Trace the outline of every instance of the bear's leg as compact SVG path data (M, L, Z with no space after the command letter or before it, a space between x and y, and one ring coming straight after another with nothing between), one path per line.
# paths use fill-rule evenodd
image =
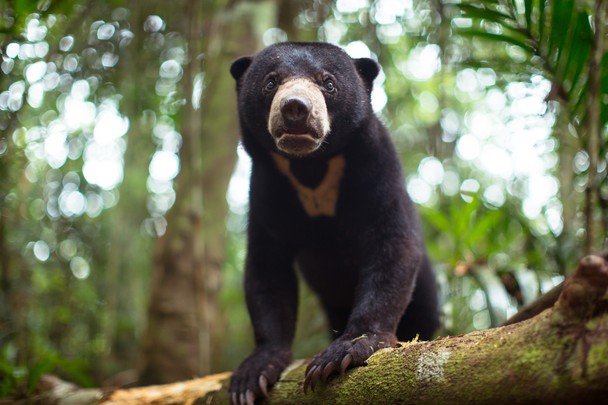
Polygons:
M412 299L398 325L396 335L400 341L409 341L418 336L420 340L429 340L433 338L435 333L440 326L439 313L439 304L436 280L434 274L427 257L425 256L417 275L416 284L412 297Z
M294 335L297 312L298 291L297 280L293 267L294 256L288 247L266 234L261 227L256 226L255 221L250 220L248 246L245 277L245 295L255 334L255 349L241 364L232 376L229 390L232 404L253 404L255 399L267 395L268 388L278 380L281 373L292 359L291 346Z
M342 335L346 327L350 311L350 309L346 307L337 307L333 306L323 305L325 311L327 315L328 320L332 339L335 339Z
M397 341L395 334L399 322L411 298L416 276L424 254L416 238L409 238L402 235L383 235L381 229L376 229L374 243L369 243L364 246L356 246L353 250L359 253L359 282L356 288L353 306L344 333L330 344L328 348L314 357L308 366L303 389L313 388L320 381L325 382L331 375L344 372L348 367L363 365L367 358L378 349L394 346Z

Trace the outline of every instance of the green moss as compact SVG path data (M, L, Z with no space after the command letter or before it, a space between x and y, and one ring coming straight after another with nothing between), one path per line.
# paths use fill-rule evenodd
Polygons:
M605 323L581 325L564 330L550 323L550 317L547 313L534 320L499 329L477 332L457 337L440 339L430 342L415 342L404 344L402 348L381 350L373 355L364 366L349 370L345 376L332 379L329 384L318 386L316 392L303 396L302 389L305 365L292 371L281 385L281 397L273 396L273 403L287 404L291 403L308 404L320 403L355 404L431 403L436 404L479 403L534 402L546 402L548 398L564 398L591 397L599 392L606 393L604 379L598 377L608 375L608 345L605 341ZM584 350L582 335L589 346L586 378L582 378ZM283 389L283 384L291 384L287 389Z
M588 329L597 333L596 337L593 341L589 342L591 345L587 355L586 370L586 375L589 380L593 381L592 386L595 386L599 389L605 387L605 377L608 373L608 341L604 338L608 333L606 326L608 319L608 315L604 315L603 317L597 319L592 323L587 324Z

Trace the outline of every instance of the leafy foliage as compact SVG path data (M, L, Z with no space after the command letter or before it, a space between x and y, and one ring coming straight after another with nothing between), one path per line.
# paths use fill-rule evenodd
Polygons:
M585 100L588 77L587 73L593 38L590 15L585 8L578 6L575 0L554 1L550 0L527 1L523 2L498 1L468 2L458 5L463 17L473 19L472 28L458 30L458 34L496 42L500 45L515 45L526 53L526 57L531 63L520 64L517 70L531 75L540 74L549 76L553 85L551 96L567 104L572 120L581 123L585 121Z
M574 0L527 0L522 2L512 1L487 1L477 2L467 1L458 5L463 17L471 19L471 27L456 31L461 35L488 41L507 47L513 45L523 52L526 63L521 63L513 70L520 74L545 76L552 82L552 88L546 99L558 101L579 141L579 152L584 152L590 161L599 163L589 166L589 170L598 171L598 182L591 180L587 185L588 189L606 190L606 157L608 138L605 127L608 123L608 87L605 72L608 67L608 53L604 48L597 50L601 54L599 66L592 65L595 42L604 30L608 23L600 18L595 20L600 26L592 26L595 17L586 6ZM589 241L599 247L605 244L604 236L606 232L605 194L600 194L600 203L595 207L589 208L588 217L595 217L593 210L601 213L604 225L598 241ZM600 85L598 91L591 91L593 75L600 75ZM600 110L598 118L590 118L594 97ZM589 120L598 119L599 134L593 134ZM555 135L564 145L568 142L556 130ZM599 137L599 149L592 145L594 137ZM585 173L591 179L595 179L595 173ZM597 2L598 7L606 7L605 3ZM595 13L602 13L601 9L597 8ZM592 218L586 226L592 226ZM593 202L587 201L587 206ZM567 188L568 184L561 184Z
M461 37L470 39L475 45L468 57L460 63L470 66L488 66L506 77L532 79L536 76L542 76L551 81L551 89L545 99L550 103L559 103L560 123L568 126L570 130L555 128L553 134L560 145L560 165L569 167L578 159L589 159L596 155L600 163L598 167L599 184L606 184L606 130L608 103L602 101L600 115L601 141L599 151L590 149L589 125L591 61L597 27L592 27L593 16L586 7L573 0L556 1L548 0L499 1L464 1L454 6L459 11L452 16L456 34ZM580 221L580 217L564 217L564 232L534 255L541 260L529 262L539 266L547 260L542 253L551 252L556 262L562 268L572 268L572 258L579 255L572 248L582 225L575 225L571 222ZM588 200L589 193L572 198L574 187L568 169L554 171L559 176L564 212L580 212L584 197ZM540 241L547 238L540 237L517 215L513 216L514 211L510 211L508 221L512 225L518 223L524 231L525 239ZM588 169L579 169L577 182L584 185L587 181ZM571 133L577 134L578 146L573 151L569 146ZM478 226L491 222L496 215L484 215ZM606 101L606 89L603 84L599 94L594 96ZM492 234L505 235L506 227L492 229ZM607 55L603 49L604 54L599 70L606 68ZM496 48L489 54L483 45L488 44ZM438 225L437 219L427 214L426 218ZM461 239L466 240L467 231L461 229ZM604 226L600 239L597 243L601 244L606 231ZM587 183L586 188L594 188L595 184ZM594 210L601 212L601 202ZM520 288L525 288L525 283L519 283ZM460 247L466 252L468 245ZM604 201L605 196L600 196L600 201ZM598 20L605 25L606 21Z

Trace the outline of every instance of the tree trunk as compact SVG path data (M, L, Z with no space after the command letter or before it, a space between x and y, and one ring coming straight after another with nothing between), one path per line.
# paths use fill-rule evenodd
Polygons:
M230 63L239 56L255 52L260 46L255 39L262 36L255 31L269 14L270 1L266 4L232 1L229 6L219 5L222 11L205 10L205 4L194 0L186 0L183 20L188 33L188 63L184 68L183 90L186 100L182 122L181 172L176 181L176 204L169 213L167 233L158 241L155 255L147 331L143 339L142 363L140 367L140 384L173 382L208 373L212 368L212 355L221 351L216 349L219 336L213 336L213 331L222 330L218 326L216 299L220 283L220 271L224 257L225 221L227 210L225 195L236 157L238 131L233 81L229 73ZM195 81L204 78L200 110L193 93ZM213 15L212 19L205 22L205 15Z
M371 356L365 367L355 368L332 380L326 386L317 386L315 392L304 394L302 385L306 364L303 360L295 362L283 374L281 379L270 392L269 404L422 404L489 403L499 404L526 403L601 403L608 395L608 288L608 262L599 256L587 256L580 262L576 272L564 285L563 292L554 306L531 319L508 326L425 342L402 343L401 347L384 349ZM66 404L79 405L96 403L106 405L131 404L229 404L227 390L230 373L224 373L177 384L115 391L99 402L100 391L55 389L60 395L54 397L58 405ZM73 399L80 394L84 400L67 402L69 396Z

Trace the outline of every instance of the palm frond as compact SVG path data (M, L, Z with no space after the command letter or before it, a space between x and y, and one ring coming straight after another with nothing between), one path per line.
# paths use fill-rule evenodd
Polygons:
M475 24L470 28L456 30L458 34L466 38L475 38L505 45L516 45L528 55L531 62L517 66L501 64L494 64L498 71L502 65L511 70L517 69L531 76L539 73L539 67L543 75L553 82L554 87L567 103L572 122L585 123L586 110L584 101L587 96L587 75L593 42L593 30L588 9L578 5L575 0L556 0L488 1L465 1L457 6L461 12L461 16L472 19ZM605 124L608 119L608 103L602 103L601 123ZM603 77L602 94L608 94L608 80ZM602 69L607 64L605 55Z

